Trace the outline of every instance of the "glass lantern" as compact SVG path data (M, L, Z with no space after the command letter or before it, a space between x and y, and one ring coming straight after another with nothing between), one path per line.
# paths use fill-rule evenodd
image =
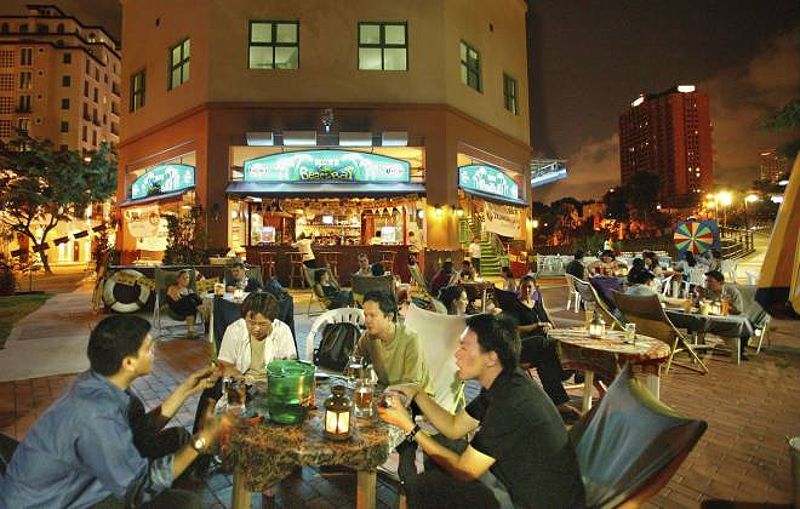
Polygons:
M332 394L325 400L324 436L328 439L338 441L349 440L351 427L350 416L352 405L352 401L345 395L345 387L341 385L337 385L331 388Z
M589 326L589 330L588 332L590 337L597 339L604 337L606 325L604 320L600 316L596 311L592 320Z

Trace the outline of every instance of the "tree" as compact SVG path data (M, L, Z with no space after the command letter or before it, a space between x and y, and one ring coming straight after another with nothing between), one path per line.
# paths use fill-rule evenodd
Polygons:
M170 215L165 216L167 220L167 247L161 262L167 265L193 265L208 263L208 252L200 247L204 240L204 224L202 220L202 208L196 204L187 214L182 216Z
M761 123L762 127L768 130L780 132L783 131L800 131L800 99L794 99L785 105L779 110L762 119ZM779 154L791 160L795 158L800 150L800 138L796 138L782 144L777 150Z
M637 213L637 215L642 221L647 222L649 217L657 210L658 198L660 187L660 181L658 176L652 173L646 172L636 172L631 178L625 190L628 203Z
M627 207L628 197L628 193L626 188L622 186L618 187L618 188L607 191L603 197L603 202L606 206L606 216L609 218L625 221L629 219Z
M48 235L60 222L81 214L89 205L109 198L116 190L116 155L110 145L103 141L95 153L85 159L81 151L55 150L49 140L36 140L23 133L0 150L0 221L10 227L12 231L30 239L35 252L39 252L46 273L51 274L45 243Z

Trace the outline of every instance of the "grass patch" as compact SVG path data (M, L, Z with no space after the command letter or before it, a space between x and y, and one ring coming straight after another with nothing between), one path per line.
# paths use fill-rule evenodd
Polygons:
M31 294L29 295L22 295L6 296L0 297L0 346L4 346L6 340L16 322L34 311L46 302L53 294Z

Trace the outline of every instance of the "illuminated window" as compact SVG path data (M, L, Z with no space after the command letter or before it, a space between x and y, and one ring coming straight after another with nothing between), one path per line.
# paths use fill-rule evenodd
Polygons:
M359 70L408 71L408 48L407 23L360 22L358 26L359 35L358 46Z
M482 90L481 78L480 57L479 52L463 41L460 41L461 82L479 92Z
M516 115L518 112L517 85L516 80L507 74L503 73L503 83L504 105L505 109Z
M297 69L299 65L299 21L250 21L249 30L249 69Z
M169 89L171 90L187 82L190 77L190 39L189 37L170 49L170 62Z

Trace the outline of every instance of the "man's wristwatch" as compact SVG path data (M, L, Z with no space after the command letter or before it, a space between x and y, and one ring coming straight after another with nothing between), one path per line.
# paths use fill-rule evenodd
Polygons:
M421 429L419 425L420 424L415 424L414 428L408 433L406 434L405 439L406 442L410 443L414 442L415 438L415 437L420 430Z
M192 447L197 453L202 454L204 453L207 445L207 442L205 438L200 436L193 439L191 443Z

